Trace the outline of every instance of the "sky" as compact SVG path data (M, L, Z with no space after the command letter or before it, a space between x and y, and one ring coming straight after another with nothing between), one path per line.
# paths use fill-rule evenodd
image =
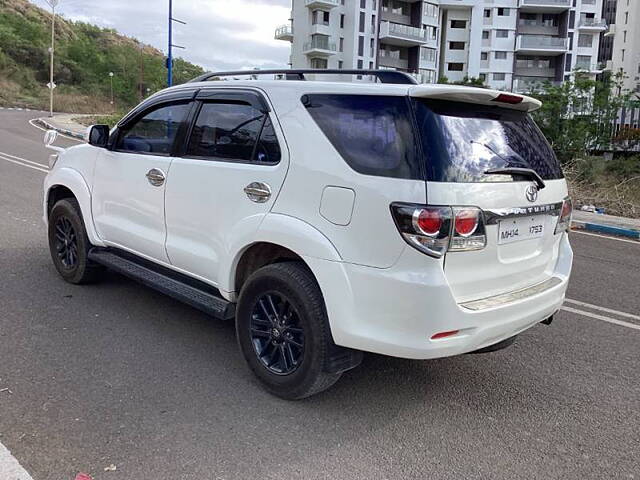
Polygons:
M261 68L286 68L290 52L290 43L274 40L274 31L280 24L285 24L290 16L291 0L173 0L174 18L187 22L187 26L174 23L174 44L185 46L186 50L173 49L175 54L210 71ZM151 45L167 53L167 34L168 0L59 0L57 11L68 19L86 22L113 29ZM36 5L50 10L45 0L31 0Z

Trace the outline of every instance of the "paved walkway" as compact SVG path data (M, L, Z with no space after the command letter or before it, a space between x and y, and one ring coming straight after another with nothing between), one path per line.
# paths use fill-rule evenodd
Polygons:
M72 114L60 113L62 114L54 114L54 118L46 117L42 117L38 119L38 123L47 128L56 130L64 134L75 138L84 139L86 133L87 127L76 122L74 119L84 116L93 116L95 115Z

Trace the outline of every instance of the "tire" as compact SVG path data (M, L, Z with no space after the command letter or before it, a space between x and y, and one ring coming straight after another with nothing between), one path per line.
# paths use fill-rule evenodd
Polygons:
M329 388L340 378L341 373L327 373L324 368L333 342L331 336L324 301L318 285L312 274L304 264L297 262L286 262L268 265L256 271L246 282L239 298L236 315L236 329L239 346L249 367L269 392L283 399L294 400L306 398Z
M80 208L75 198L68 198L58 201L53 207L49 216L48 237L50 253L55 267L62 278L66 281L73 284L87 284L99 281L104 273L104 268L88 260L88 252L91 247L84 224Z

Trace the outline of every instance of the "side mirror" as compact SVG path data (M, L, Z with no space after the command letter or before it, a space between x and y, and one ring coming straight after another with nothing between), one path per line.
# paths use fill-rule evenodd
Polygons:
M106 147L108 143L110 130L108 125L93 125L88 128L88 143L93 146L104 148Z
M58 132L54 130L46 130L44 137L44 142L45 148L58 152L63 152L65 149L61 147L54 146L53 144L56 140L58 136Z

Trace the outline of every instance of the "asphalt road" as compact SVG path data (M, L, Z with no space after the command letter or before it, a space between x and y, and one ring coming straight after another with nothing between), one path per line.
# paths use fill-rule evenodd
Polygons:
M46 165L47 154L41 143L42 132L27 123L36 113L0 111L0 246L0 439L35 480L73 480L78 472L90 473L94 479L323 479L640 479L640 329L640 319L580 305L576 301L637 315L640 310L640 244L572 233L576 256L568 306L591 315L561 311L551 327L539 326L524 333L514 347L494 354L464 356L433 361L412 361L367 355L362 366L348 373L328 392L294 404L265 394L245 365L237 349L232 324L213 321L199 312L114 274L98 286L77 287L64 283L52 268L41 221L42 171L9 162L6 153ZM609 323L606 319L628 322L622 325ZM113 464L116 471L103 470Z

